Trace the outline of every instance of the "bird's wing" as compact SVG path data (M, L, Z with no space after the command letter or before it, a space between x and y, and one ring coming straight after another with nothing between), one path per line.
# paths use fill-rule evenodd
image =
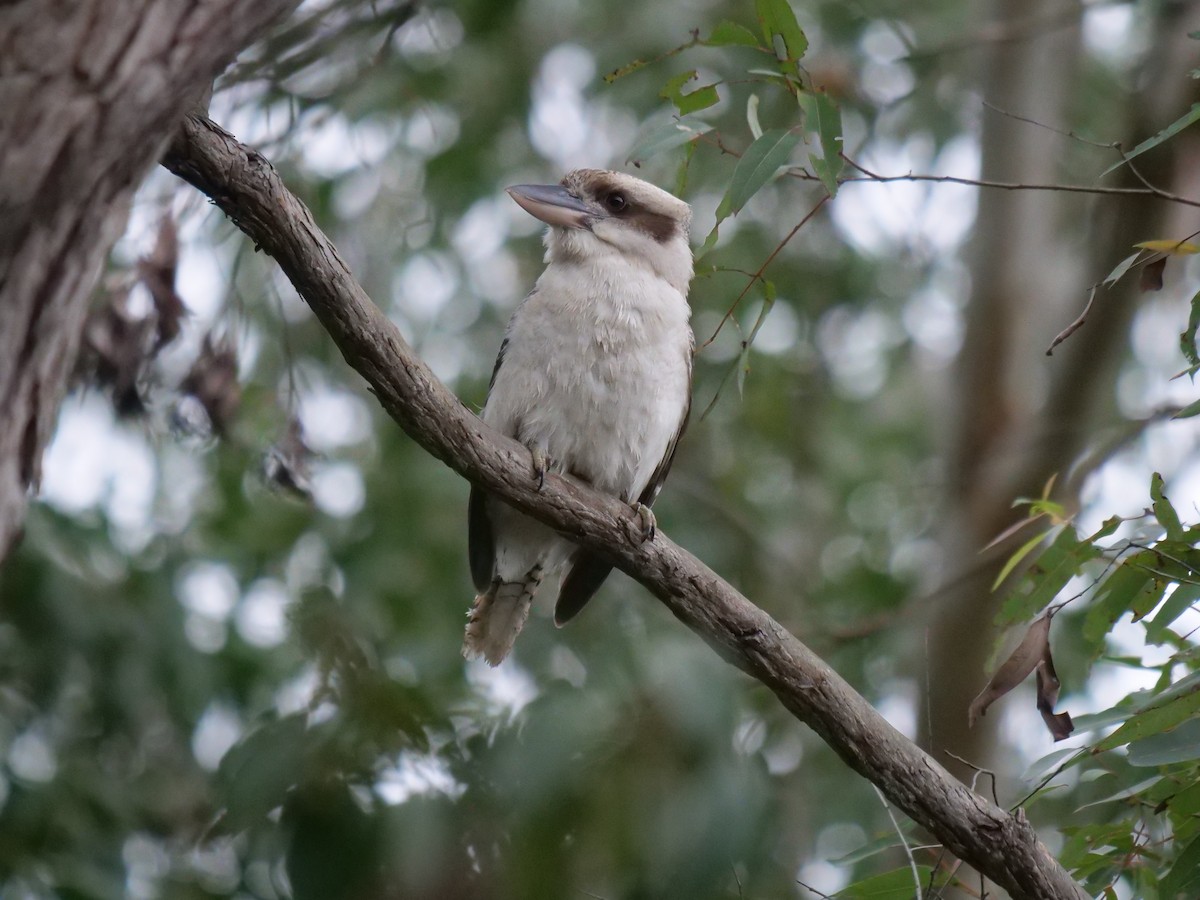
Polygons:
M493 578L495 555L495 540L491 522L486 511L486 493L473 485L469 494L468 510L468 551L470 570L476 590L483 592L488 588ZM508 337L501 344L489 383L489 394L493 387L503 362L508 345Z
M612 565L585 551L579 550L573 558L572 565L562 583L555 607L554 618L556 626L562 626L575 616L586 604L597 591L612 569Z
M677 431L668 445L663 458L654 471L647 485L638 498L638 502L648 507L652 506L662 488L673 462L679 443L688 425L691 405L690 391Z
M471 574L476 591L484 592L493 580L495 557L495 541L491 522L486 510L486 492L472 485L470 492L468 506L468 553Z
M556 625L561 626L578 614L596 592L611 571L612 565L585 551L579 550L573 559L572 565L562 583L555 608L554 618ZM653 504L659 493L670 469L680 440L687 426L690 414L691 400L690 391L678 428L669 444L663 458L654 471L649 482L638 498L638 502L648 507ZM691 355L689 351L689 383Z
M489 392L493 389L498 374L502 365L509 343L509 338L506 336L501 343L490 379L488 388Z

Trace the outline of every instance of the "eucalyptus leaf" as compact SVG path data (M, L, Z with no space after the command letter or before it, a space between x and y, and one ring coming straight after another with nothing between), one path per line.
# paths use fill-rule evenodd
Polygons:
M799 142L800 135L788 129L773 129L763 133L761 137L754 141L739 160L731 178L729 190L727 195L731 214L736 214L760 190L773 179L780 168L787 163L792 151Z

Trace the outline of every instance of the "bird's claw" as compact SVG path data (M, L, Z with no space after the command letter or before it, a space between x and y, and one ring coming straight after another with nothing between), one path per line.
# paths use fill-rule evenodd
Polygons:
M550 462L549 458L544 449L537 445L533 445L529 447L531 453L533 472L537 480L539 492L544 486L545 478Z
M640 535L642 542L652 541L656 535L657 529L656 519L651 509L643 503L639 502L634 505L634 511L638 517L641 529Z

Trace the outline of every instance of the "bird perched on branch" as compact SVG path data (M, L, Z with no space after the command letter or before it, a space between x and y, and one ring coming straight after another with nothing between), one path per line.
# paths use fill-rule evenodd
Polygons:
M654 519L650 509L666 477L690 409L693 337L687 295L694 268L689 244L690 206L666 192L629 174L581 168L566 175L559 185L517 185L507 191L524 210L547 224L545 270L508 324L481 416L485 423L524 443L531 451L533 476L542 482L547 471L567 473L636 507L647 539L654 536ZM465 634L463 655L498 665L509 653L541 583L563 573L554 618L560 627L580 611L611 571L610 565L476 487L469 499L469 560L477 594Z

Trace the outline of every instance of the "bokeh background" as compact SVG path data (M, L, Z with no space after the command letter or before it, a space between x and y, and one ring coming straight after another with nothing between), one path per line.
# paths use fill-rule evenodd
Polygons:
M188 310L181 333L140 377L141 414L122 414L110 391L83 377L65 404L21 545L0 571L0 896L18 898L809 897L904 862L897 852L855 854L894 833L881 799L761 688L726 665L629 579L616 574L579 619L560 631L538 607L508 663L493 671L458 652L472 592L465 562L467 483L426 455L389 422L279 272L195 192L160 171L142 189L97 309L152 250L165 215L181 233L176 287ZM965 707L982 686L995 642L993 580L1008 548L979 550L1022 513L1010 504L1058 476L1053 492L1089 528L1146 506L1150 472L1164 472L1177 508L1195 516L1200 490L1196 427L1166 413L1196 398L1177 345L1198 272L1172 262L1162 292L1105 291L1090 322L1050 358L1044 348L1136 241L1189 234L1192 210L1149 197L990 189L926 181L852 181L794 236L766 270L778 296L743 354L765 300L757 288L721 323L752 274L824 194L819 181L780 177L724 225L693 286L697 357L693 420L656 511L663 529L824 655L897 726L962 774L971 770L943 751L994 769L1003 802L1021 798L1027 764L1054 749L1027 694L1017 693L967 733ZM469 406L480 406L505 322L540 271L540 227L503 194L506 184L555 180L574 166L623 168L677 191L694 206L696 244L709 232L738 151L749 145L748 103L765 128L797 123L795 102L754 75L763 57L749 47L698 48L656 59L728 19L758 30L749 5L696 0L628 1L307 2L219 81L210 115L279 167L381 308ZM1134 144L1180 116L1194 95L1196 3L922 2L793 4L810 44L804 70L842 109L845 152L872 173L941 175L1031 185L1140 186L1105 143ZM1158 675L1129 664L1149 652L1118 627L1110 656L1086 674L1068 621L1055 635L1066 708L1094 711ZM694 67L701 85L720 81L721 102L693 117L714 127L703 140L629 165L629 150L676 112L658 93L670 76ZM236 349L237 409L218 436L181 387L206 341ZM1167 191L1196 194L1195 140L1187 132L1142 159L1142 176ZM1067 822L1089 785L1071 782L1040 824ZM310 500L280 488L278 459L312 489ZM152 309L145 286L126 299L133 319ZM658 61L608 84L602 76L637 59ZM290 420L300 423L310 459L288 442Z

